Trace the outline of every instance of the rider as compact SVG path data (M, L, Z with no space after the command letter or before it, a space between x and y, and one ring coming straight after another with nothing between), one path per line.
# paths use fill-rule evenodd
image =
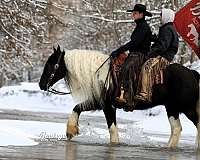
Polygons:
M170 9L162 9L161 16L161 20L162 24L159 30L158 40L155 44L151 49L148 55L148 59L149 58L144 64L141 71L140 75L140 79L137 92L138 93L134 98L136 101L141 100L147 102L151 102L152 91L152 87L154 83L155 77L157 75L162 73L161 71L166 68L173 59L178 50L178 44L179 42L178 35L174 26L173 23L175 15L174 11Z
M120 54L129 50L130 55L131 54L134 54L135 52L139 52L145 55L149 52L151 44L151 34L152 36L151 30L145 19L145 16L147 16L151 17L152 15L150 12L146 11L146 6L145 6L141 4L136 4L134 7L134 8L135 9L127 10L127 12L131 12L132 14L133 19L135 20L136 26L133 32L132 31L131 39L129 42L123 45L111 53L111 56L114 58L120 55Z
M131 57L135 56L134 59L138 58L138 61L142 61L143 64L144 60L144 57L146 57L148 52L149 52L151 44L152 33L150 28L145 19L146 16L151 17L152 15L151 13L146 10L146 6L141 4L136 4L133 9L126 11L132 13L132 19L133 17L135 24L136 22L136 26L132 33L130 40L130 41L125 44L121 46L117 49L111 53L112 58L120 57L121 54L122 56L124 52L129 51L129 60L132 60ZM117 84L115 88L119 89L121 84ZM123 95L123 94L122 89L121 91L121 95ZM124 97L123 99L122 97L122 101L125 101ZM114 98L116 96L115 94ZM119 83L121 82L116 82Z

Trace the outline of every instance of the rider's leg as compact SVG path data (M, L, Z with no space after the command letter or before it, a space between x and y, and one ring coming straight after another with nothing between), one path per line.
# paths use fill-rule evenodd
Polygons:
M135 100L139 100L152 102L151 101L151 91L153 83L153 75L158 72L159 68L157 67L159 63L161 58L159 56L155 58L151 58L145 62L142 68L140 75L140 79L139 84L140 82L140 88L138 88L137 93L139 93L135 96Z

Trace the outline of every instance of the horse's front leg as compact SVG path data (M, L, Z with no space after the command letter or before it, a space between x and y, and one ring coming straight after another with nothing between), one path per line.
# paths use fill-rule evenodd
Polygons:
M66 135L68 139L69 140L73 138L75 136L79 134L78 122L79 118L81 112L77 112L77 108L79 108L79 105L76 105L73 110L71 115L70 115L68 120L67 127Z
M113 144L119 144L119 138L117 125L116 120L116 109L110 105L111 106L105 106L103 110L103 112L104 112L108 127L110 135L110 143Z
M94 102L92 102L88 100L84 102L76 105L73 110L72 113L69 117L67 125L67 129L66 133L67 137L69 140L73 138L75 136L79 134L78 122L80 114L84 111L88 111L100 109L99 106L94 104Z

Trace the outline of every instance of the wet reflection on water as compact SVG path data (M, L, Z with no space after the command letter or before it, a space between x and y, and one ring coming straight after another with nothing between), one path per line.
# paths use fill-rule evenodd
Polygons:
M96 159L117 160L118 159L131 159L135 160L142 159L148 160L146 159L157 160L163 159L170 160L200 160L200 152L197 152L195 148L188 148L169 149L162 147L156 147L134 146L122 145L114 146L106 144L82 144L77 142L73 142L67 141L65 144L65 160L70 160L85 159L89 160Z
M65 145L65 160L76 160L77 158L76 159L77 151L77 145L75 143L68 141Z

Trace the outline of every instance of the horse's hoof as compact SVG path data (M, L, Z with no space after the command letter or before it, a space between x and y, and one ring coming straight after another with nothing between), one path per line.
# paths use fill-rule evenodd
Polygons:
M118 140L117 142L110 142L110 145L119 145L120 144Z
M73 135L68 133L66 135L68 140L71 140L73 137Z
M79 134L79 128L76 126L69 126L67 127L67 131L66 135L68 139L69 140L70 140L75 136Z

